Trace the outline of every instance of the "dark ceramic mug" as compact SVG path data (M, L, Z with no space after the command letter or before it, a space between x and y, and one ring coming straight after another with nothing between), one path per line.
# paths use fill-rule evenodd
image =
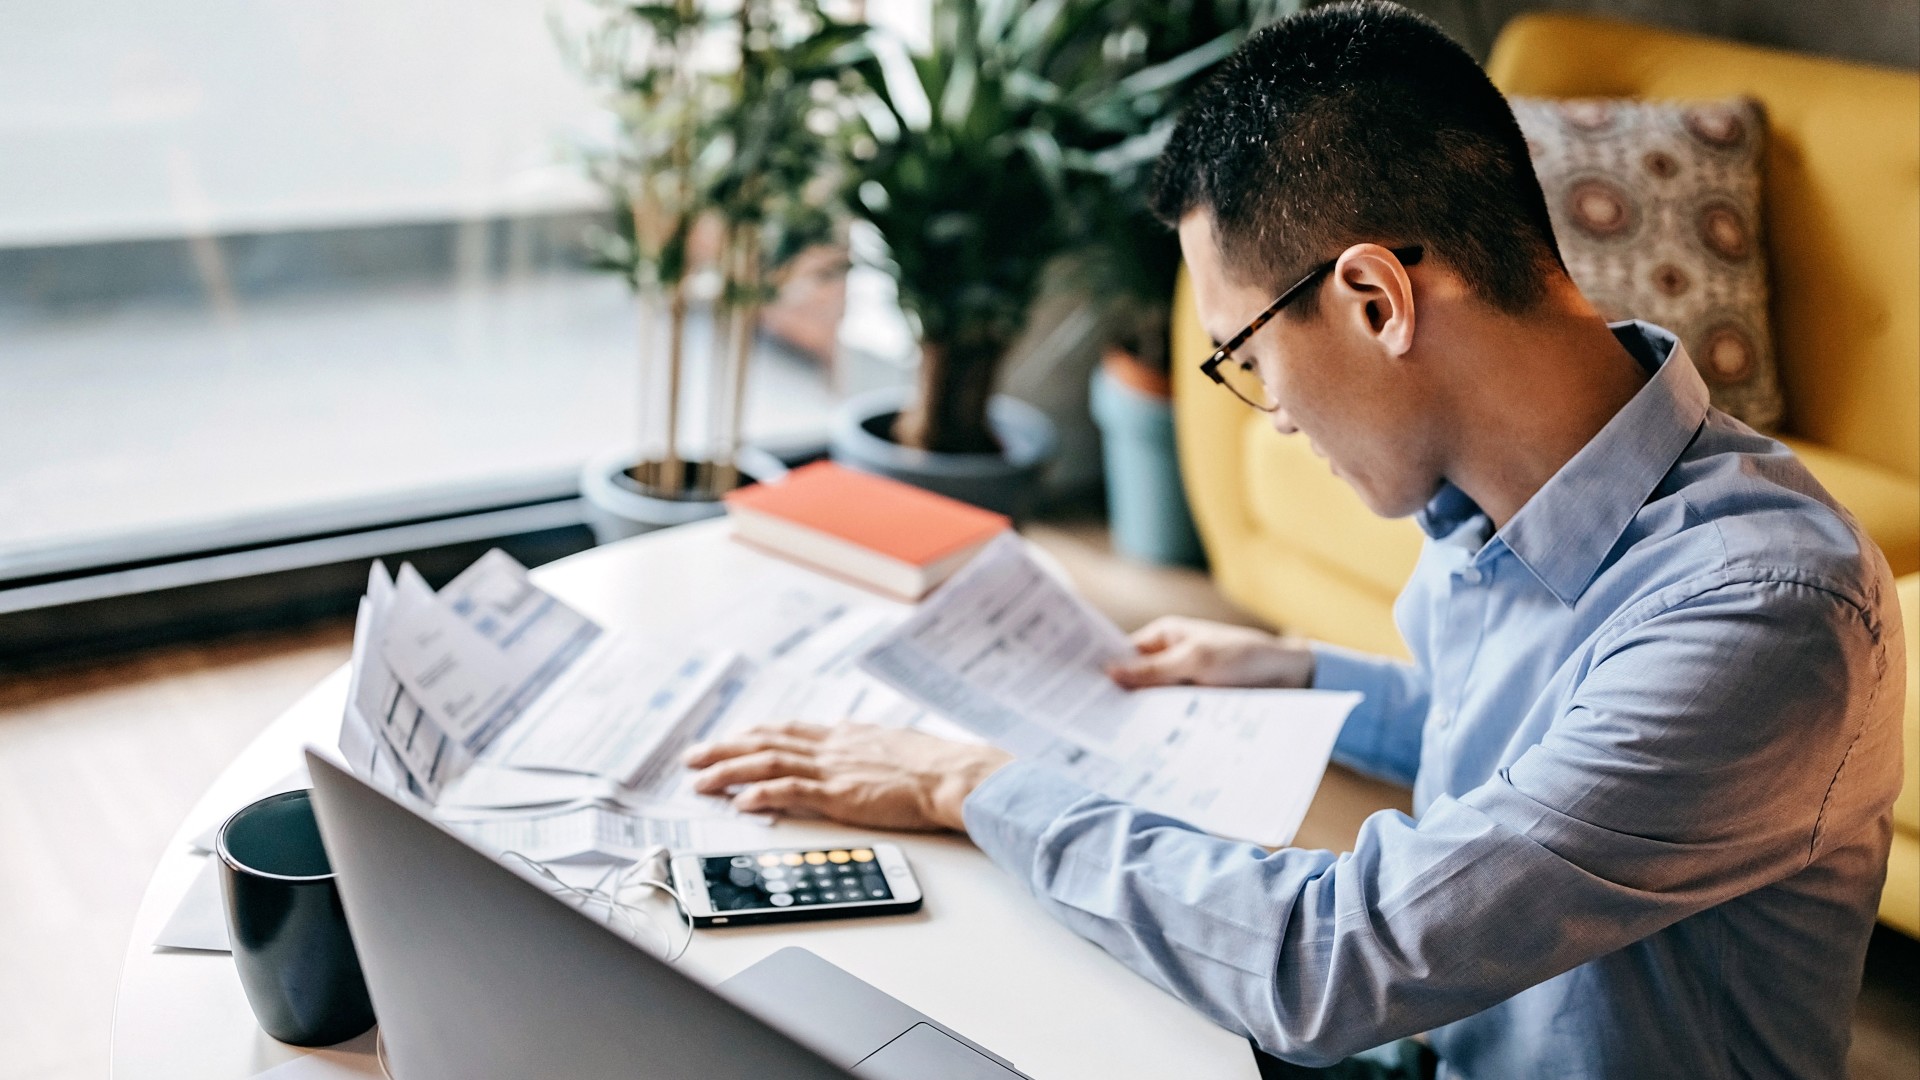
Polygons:
M375 1017L344 914L336 882L313 815L309 789L270 795L236 812L219 829L216 848L234 959L249 1003L263 1029L277 1040L299 1046L333 1045L359 1035L373 1025Z

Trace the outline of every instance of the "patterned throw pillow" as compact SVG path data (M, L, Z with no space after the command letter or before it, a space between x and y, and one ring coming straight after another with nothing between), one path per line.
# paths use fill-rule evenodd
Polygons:
M1680 337L1710 387L1714 405L1762 431L1778 427L1783 411L1768 315L1767 269L1761 234L1761 162L1766 120L1759 103L1746 99L1691 103L1514 98L1511 102L1546 196L1555 231L1572 279L1609 320L1638 318L1669 328Z

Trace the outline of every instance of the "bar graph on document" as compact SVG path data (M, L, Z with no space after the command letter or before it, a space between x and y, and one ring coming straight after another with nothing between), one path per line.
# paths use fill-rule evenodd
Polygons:
M341 749L351 763L364 766L365 775L385 786L393 786L386 770L393 767L404 773L414 792L432 800L471 763L472 755L456 742L423 710L394 674L384 656L384 629L396 587L381 564L375 561L356 622L347 718L343 725Z

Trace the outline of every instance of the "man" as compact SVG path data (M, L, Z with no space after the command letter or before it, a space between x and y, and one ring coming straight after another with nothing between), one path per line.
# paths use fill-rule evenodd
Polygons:
M1709 407L1706 386L1671 334L1639 322L1607 327L1566 276L1522 138L1504 101L1467 55L1426 21L1388 4L1322 7L1251 36L1184 115L1161 160L1156 209L1178 228L1202 323L1225 345L1207 364L1285 434L1303 434L1376 513L1418 516L1430 539L1396 610L1412 665L1188 620L1148 626L1120 682L1357 689L1366 695L1339 737L1339 760L1415 787L1416 818L1385 811L1367 820L1350 855L1293 849L1267 853L1091 793L1037 765L907 732L794 726L695 751L700 785L752 810L808 812L878 827L962 829L1070 928L1276 1057L1315 1066L1424 1031L1446 1077L1838 1077L1886 860L1899 773L1904 651L1889 571L1871 542L1782 446Z

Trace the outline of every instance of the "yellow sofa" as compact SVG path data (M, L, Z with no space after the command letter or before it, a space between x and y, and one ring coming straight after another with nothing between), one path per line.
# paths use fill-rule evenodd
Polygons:
M1747 94L1764 102L1771 126L1764 178L1775 331L1787 409L1784 438L1882 547L1900 580L1910 638L1905 742L1906 774L1882 919L1920 937L1920 702L1911 684L1920 669L1920 405L1920 257L1920 76L1577 16L1537 14L1516 19L1502 32L1487 66L1494 81L1509 95L1697 99ZM1218 584L1231 599L1279 627L1353 647L1404 654L1389 608L1415 561L1422 537L1412 522L1379 520L1295 438L1278 438L1259 415L1207 383L1197 367L1209 349L1183 282L1176 303L1173 329L1176 424L1185 485Z

